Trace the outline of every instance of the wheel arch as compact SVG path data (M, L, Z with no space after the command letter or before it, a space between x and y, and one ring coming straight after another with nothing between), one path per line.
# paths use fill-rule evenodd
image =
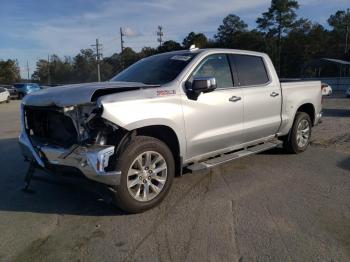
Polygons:
M152 137L159 139L167 145L171 151L173 155L175 163L175 170L177 175L182 175L182 158L181 153L180 142L176 133L171 127L164 125L149 125L151 126L146 126L138 128L131 131L136 133L136 136L140 135Z
M293 120L294 122L297 113L299 112L303 112L309 115L309 118L310 116L312 126L314 126L315 120L315 108L313 104L311 103L306 103L301 105L300 105L296 111L295 115L294 116Z
M285 123L282 123L282 127L280 130L280 134L281 132L280 138L283 140L289 139L297 113L302 112L303 112L309 115L311 122L311 126L315 126L315 117L316 119L315 109L314 105L310 102L304 102L297 107L297 109L290 114L290 117L286 118L286 119Z

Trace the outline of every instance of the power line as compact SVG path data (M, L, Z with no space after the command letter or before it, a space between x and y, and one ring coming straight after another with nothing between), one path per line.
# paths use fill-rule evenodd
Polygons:
M91 45L95 48L96 56L97 66L97 70L98 82L101 82L100 67L100 59L102 55L103 54L99 52L102 51L102 46L103 45L99 44L99 40L97 39L96 38L96 43L95 45Z

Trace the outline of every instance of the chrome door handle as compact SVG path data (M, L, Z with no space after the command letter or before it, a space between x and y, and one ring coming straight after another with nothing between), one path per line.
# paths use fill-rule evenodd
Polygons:
M279 93L275 92L273 92L269 95L272 97L276 97L279 96Z
M236 96L232 96L233 97L229 98L229 101L232 102L236 102L242 99L241 98L241 97Z

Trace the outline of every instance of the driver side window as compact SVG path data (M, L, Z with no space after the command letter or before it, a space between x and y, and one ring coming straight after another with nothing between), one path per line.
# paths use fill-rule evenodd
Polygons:
M211 55L205 58L194 71L189 79L191 83L193 79L199 77L215 77L217 85L217 88L225 88L234 87L233 83L230 67L227 56L224 54L214 54L216 55Z

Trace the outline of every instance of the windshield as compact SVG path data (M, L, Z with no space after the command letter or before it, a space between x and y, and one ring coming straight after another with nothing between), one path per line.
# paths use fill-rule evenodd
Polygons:
M146 84L155 85L159 85L167 83L175 79L180 73L198 53L184 52L182 53L167 53L149 57L145 58L134 64L129 67L110 80L113 81L138 82Z

